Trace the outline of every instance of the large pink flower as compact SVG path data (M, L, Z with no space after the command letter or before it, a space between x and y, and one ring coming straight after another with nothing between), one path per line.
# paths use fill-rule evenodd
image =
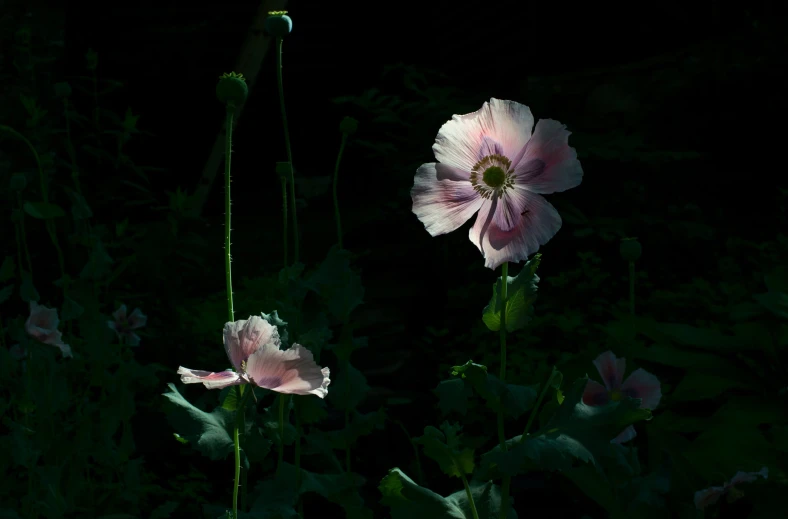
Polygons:
M30 314L25 324L26 331L31 336L43 343L58 347L61 351L64 357L72 357L71 347L62 341L62 334L58 330L59 320L56 309L47 308L32 301L30 303Z
M206 388L211 389L249 383L278 392L304 395L313 394L321 398L326 397L330 372L329 368L321 368L315 363L312 353L301 345L295 344L287 350L280 350L280 339L277 328L258 316L252 316L247 320L241 320L226 323L224 329L224 344L229 360L237 371L210 372L179 367L177 372L184 383L202 383Z
M133 331L143 327L147 322L147 316L144 315L139 308L135 308L127 317L127 309L124 303L112 314L114 319L107 322L109 328L116 332L118 338L123 340L127 346L138 346L140 342L140 337Z
M624 396L641 399L640 408L655 409L658 405L661 398L661 387L659 381L653 374L649 373L641 368L636 370L622 383L626 365L625 358L618 359L610 350L599 355L593 362L602 378L604 385L592 380L588 381L582 397L584 403L592 406L605 405L611 400L615 401L619 400ZM629 426L618 436L612 442L621 443L633 439L636 435L635 427Z
M733 491L735 486L741 483L747 483L755 481L758 476L768 479L768 467L763 467L759 472L746 472L738 471L730 481L721 486L710 487L696 492L694 496L694 503L697 509L702 510L715 503L724 495Z
M567 190L581 183L583 172L574 149L568 145L569 133L564 125L554 120L541 119L531 134L534 120L529 108L517 102L493 99L478 111L464 115L455 115L439 129L433 149L438 163L427 163L418 168L412 190L413 211L432 236L448 233L458 228L479 211L468 237L485 256L485 266L493 269L505 262L518 262L526 259L556 234L561 225L561 218L555 209L540 195Z

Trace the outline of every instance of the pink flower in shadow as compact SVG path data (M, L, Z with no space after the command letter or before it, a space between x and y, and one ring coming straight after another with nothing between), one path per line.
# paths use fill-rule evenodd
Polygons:
M418 168L411 193L413 204L412 210L433 237L453 231L479 212L468 236L485 257L485 266L494 269L504 262L518 262L526 259L554 236L562 224L558 211L540 195L564 191L581 184L583 172L574 149L568 145L569 130L556 120L542 119L536 124L529 108L517 102L493 98L478 111L463 115L455 115L440 128L432 148L438 163L426 163Z
M758 476L768 479L768 467L763 467L759 472L746 472L738 471L730 481L721 486L710 487L696 492L694 496L694 504L698 510L702 510L711 505L716 503L723 495L731 493L735 488L735 486L741 483L747 483L755 481Z
M59 320L56 309L47 308L32 301L30 303L30 315L25 324L25 329L30 336L43 343L58 347L61 351L64 357L72 357L71 347L62 341L62 334L58 330Z
M592 380L588 381L582 397L584 404L592 406L604 405L611 401L618 401L624 396L641 399L640 408L649 409L655 409L658 405L662 395L659 380L652 374L640 368L631 373L627 379L623 380L626 363L624 358L618 359L610 350L601 354L593 361L603 381L604 385ZM637 435L634 427L630 425L611 442L615 443L622 443L632 439Z
M115 320L107 321L108 327L116 333L119 339L123 341L126 345L133 346L138 346L140 342L140 337L133 331L145 326L147 322L147 317L141 312L139 308L135 308L132 313L127 316L127 309L124 303L112 314Z
M281 393L305 395L314 394L321 398L326 397L330 372L329 368L321 368L315 363L312 353L301 345L295 344L287 350L280 350L281 343L277 328L258 316L252 316L248 319L225 323L223 338L225 349L229 359L236 371L211 372L180 367L177 372L181 377L183 383L201 383L208 389L220 388L248 383Z

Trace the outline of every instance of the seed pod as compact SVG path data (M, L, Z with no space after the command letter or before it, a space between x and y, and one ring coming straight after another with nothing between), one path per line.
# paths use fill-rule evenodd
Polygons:
M283 37L292 31L292 19L286 15L287 11L270 11L264 25L266 31L273 36L278 37Z
M239 106L244 103L248 95L248 87L242 74L232 72L223 74L220 78L216 88L216 92L218 100L226 105Z
M641 255L642 251L642 246L637 240L637 238L622 238L620 245L620 252L621 256L625 261L630 262L637 261Z

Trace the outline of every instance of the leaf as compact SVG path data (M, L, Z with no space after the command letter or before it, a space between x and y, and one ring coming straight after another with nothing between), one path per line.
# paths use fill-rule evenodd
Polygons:
M84 197L76 191L64 186L63 187L71 200L72 204L71 209L72 216L75 220L79 220L91 218L93 214Z
M352 445L362 436L369 435L376 429L381 429L384 427L387 417L384 409L362 414L355 410L350 412L350 421L347 427L342 429L328 432L328 436L334 449L346 449L348 445Z
M14 285L8 285L0 289L0 304L1 304L8 300L11 296L13 292Z
M514 277L507 276L506 328L508 332L512 332L524 328L531 319L534 301L536 300L537 284L540 278L535 274L541 260L541 254L537 253L533 258L527 261L518 275ZM489 304L484 309L482 319L486 326L493 331L500 331L501 313L500 289L502 277L493 286L493 294Z
M468 361L465 365L452 367L452 375L459 375L470 384L477 393L484 398L489 408L497 413L502 407L506 414L518 418L531 409L537 397L536 388L503 383L496 377L488 373L485 366Z
M40 298L39 294L33 285L32 276L30 273L23 271L21 273L22 281L20 288L20 296L23 301L27 303L32 302L38 302Z
M84 312L84 308L72 298L66 296L62 307L60 316L62 321L66 321L76 319L82 316Z
M348 410L355 409L364 398L369 390L365 376L357 369L348 362L340 364L339 369L332 373L331 386L327 396L333 407L343 411Z
M439 399L438 405L443 415L455 411L464 416L467 411L468 398L472 395L471 388L461 379L449 379L440 382L434 391Z
M4 283L13 277L15 272L15 264L14 260L12 256L6 256L3 262L0 266L0 283Z
M284 348L289 347L287 326L287 322L286 322L279 318L277 310L273 310L272 314L266 314L261 311L261 317L270 324L277 327L281 342Z
M499 445L482 456L483 465L496 468L504 474L516 475L532 469L547 470L565 470L571 468L576 460L585 462L596 463L596 457L609 453L612 440L626 427L640 420L650 419L651 414L649 410L639 408L640 400L627 397L617 401L613 401L603 406L589 406L582 402L582 395L588 379L584 377L576 381L566 395L563 403L540 431L521 440L521 435L506 441L507 452L501 452Z
M434 492L418 485L398 468L393 468L381 481L378 487L383 497L380 502L391 508L391 519L472 519L473 517L465 490L461 490L445 498ZM471 493L477 509L479 519L497 519L500 509L500 494L498 488L490 482L482 484L471 484ZM517 519L517 514L511 506L507 515L507 519Z
M309 424L318 423L328 415L324 399L314 397L310 395L293 395L293 402L295 410L302 424Z
M716 397L731 389L740 388L748 388L749 386L739 381L714 375L704 373L690 372L681 380L671 395L671 398L678 401L689 401L704 400Z
M92 249L88 261L80 273L80 278L94 281L98 281L110 273L111 266L114 262L107 252L102 242L97 240Z
M437 462L444 473L451 477L459 477L473 472L474 464L474 455L472 449L463 447L460 443L459 438L461 429L459 425L444 421L440 430L431 426L425 426L423 436L412 439L416 443L422 445L425 455Z
M172 408L167 414L167 419L183 438L193 445L197 450L212 460L224 460L234 449L234 444L229 431L232 423L232 414L219 406L210 413L205 412L195 407L181 395L173 384L169 383L169 392L162 394L172 404Z
M309 288L321 296L328 308L330 314L339 322L346 322L353 309L363 302L364 290L360 276L351 269L350 263L351 255L348 251L339 249L335 244L330 250L326 258L307 279L306 283Z
M46 220L65 216L65 212L60 207L55 204L44 202L25 202L23 206L24 211L33 218L42 219Z

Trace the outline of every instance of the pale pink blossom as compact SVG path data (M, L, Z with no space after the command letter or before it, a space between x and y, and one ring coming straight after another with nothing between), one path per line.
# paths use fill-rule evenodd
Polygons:
M237 371L229 369L221 372L212 372L179 367L178 372L183 383L202 383L207 389L212 389L249 383L281 393L305 395L314 394L321 398L326 397L330 372L329 368L321 368L315 363L312 353L301 345L295 344L286 350L280 350L281 342L277 328L258 316L252 316L248 319L225 323L223 339L226 352L231 363Z
M30 315L25 323L25 327L28 334L40 342L54 346L60 349L64 357L72 357L71 347L62 341L62 334L58 330L59 320L56 309L47 308L32 301L30 303Z
M107 322L109 328L116 332L117 336L127 345L132 346L138 346L140 342L140 337L133 331L145 326L147 322L147 317L141 312L139 308L135 308L127 317L127 309L124 303L112 314L114 319Z
M697 509L702 510L711 505L716 503L722 496L731 492L735 486L741 483L747 483L755 481L758 476L768 479L768 467L763 467L759 472L745 472L741 471L737 472L731 480L722 486L716 486L701 490L696 492L694 496L694 503Z
M485 266L493 269L505 262L518 262L526 259L556 234L562 224L559 214L541 195L566 190L581 184L583 172L574 149L568 145L569 130L556 120L542 119L536 125L529 107L516 102L493 98L478 111L463 115L455 115L439 129L433 149L437 163L427 163L418 168L412 190L413 211L432 236L448 233L458 228L478 212L474 225L470 228L469 237L485 257Z
M610 401L619 401L623 396L641 399L640 408L649 409L655 409L658 405L661 398L661 388L659 380L652 374L640 368L631 373L627 379L623 380L626 364L625 358L618 359L610 350L601 354L593 361L603 381L604 385L592 380L588 381L582 397L584 403L591 406L605 405ZM634 427L630 425L612 441L616 443L622 443L632 439L637 435Z

